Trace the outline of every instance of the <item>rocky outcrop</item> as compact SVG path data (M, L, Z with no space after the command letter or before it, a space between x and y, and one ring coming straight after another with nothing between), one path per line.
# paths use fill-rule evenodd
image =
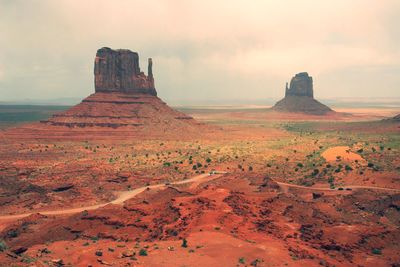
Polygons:
M148 68L148 76L140 71L139 62L139 57L138 53L125 49L114 50L106 47L103 47L97 51L95 61L94 71L95 81L95 92L109 92L132 93L136 93L153 95L157 95L154 84L154 80L152 70L152 58L149 59Z
M315 115L323 115L335 112L325 105L314 99L313 88L313 80L311 76L309 76L307 72L302 72L297 74L291 79L290 83L290 87L288 87L288 83L286 83L285 98L277 102L272 108L273 110L281 112L286 112L303 113Z

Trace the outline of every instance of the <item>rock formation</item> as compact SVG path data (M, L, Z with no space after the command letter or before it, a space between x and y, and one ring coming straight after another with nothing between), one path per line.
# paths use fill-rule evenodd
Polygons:
M171 108L157 97L152 69L153 62L150 58L148 62L148 76L140 71L138 53L123 49L115 50L108 48L102 48L97 51L94 66L94 73L95 93L86 98L79 104L64 112L54 115L46 121L42 121L42 125L53 127L58 127L57 130L64 131L68 128L74 131L81 129L85 132L102 132L118 128L130 134L146 136L158 136L170 133L172 137L176 134L187 134L191 132L199 132L199 124L193 118Z
M400 114L397 115L392 118L392 120L396 121L400 121Z
M285 98L277 102L272 108L273 110L281 112L291 112L304 113L316 115L323 115L334 111L325 105L314 99L313 88L313 80L311 76L309 76L307 72L302 72L297 74L291 79L290 83L290 87L288 87L288 83L286 83Z
M133 93L142 93L156 96L157 94L155 89L153 76L152 73L152 58L149 59L148 72L148 77L140 70L138 53L123 49L114 50L105 47L98 50L96 55L94 68L95 82L95 92L110 92Z
M400 122L400 114L396 115L393 117L383 119L382 121L398 122Z

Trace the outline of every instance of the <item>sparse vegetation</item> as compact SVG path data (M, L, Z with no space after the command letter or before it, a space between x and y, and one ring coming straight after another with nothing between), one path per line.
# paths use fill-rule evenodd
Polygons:
M7 248L7 247L6 243L2 240L0 238L0 252L4 252Z
M182 241L182 245L181 246L185 248L189 247L188 246L187 240L184 238Z
M146 249L142 248L141 250L140 248L139 255L142 256L148 256L148 253Z

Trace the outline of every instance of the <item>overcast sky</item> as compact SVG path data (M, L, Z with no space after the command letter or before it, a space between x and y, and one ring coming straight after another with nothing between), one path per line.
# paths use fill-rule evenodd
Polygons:
M66 1L0 0L0 101L27 99L45 99L67 97L85 97L94 91L93 76L93 66L96 50L101 47L126 48L139 53L142 70L147 71L147 57L153 57L153 71L159 96L168 101L201 100L241 99L256 100L281 97L284 93L285 84L295 73L306 71L314 78L314 91L317 98L352 97L400 97L400 0L394 0L300 0L287 1L281 0L222 1L212 0L130 1L70 0Z

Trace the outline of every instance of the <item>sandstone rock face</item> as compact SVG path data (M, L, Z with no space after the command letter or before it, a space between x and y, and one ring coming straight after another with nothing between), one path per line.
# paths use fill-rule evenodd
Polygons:
M286 91L285 96L305 96L314 98L313 97L313 80L311 76L309 76L307 72L303 72L296 74L291 80L289 89L286 84Z
M297 74L291 79L290 88L286 82L285 98L277 102L272 108L273 110L282 112L305 113L315 115L324 115L328 113L335 112L325 105L314 99L313 92L313 80L311 76L309 76L307 72L302 72Z
M152 60L149 58L148 77L140 70L138 53L125 49L114 50L104 47L97 51L95 61L94 71L95 81L95 92L113 92L141 94L157 95L154 84L154 80L152 72Z

